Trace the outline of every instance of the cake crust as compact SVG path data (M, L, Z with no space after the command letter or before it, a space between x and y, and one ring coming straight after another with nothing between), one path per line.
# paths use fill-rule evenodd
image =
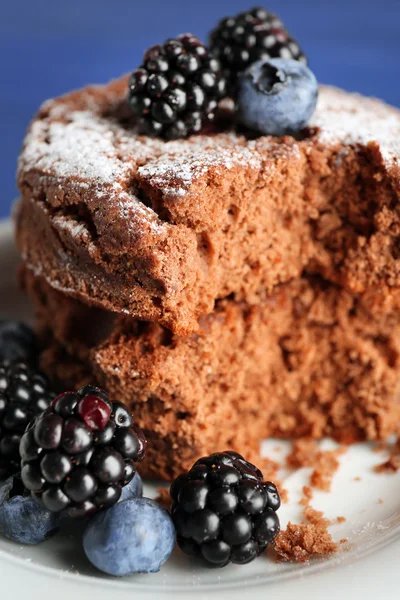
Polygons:
M125 101L126 77L104 86L89 87L44 104L29 129L19 161L18 181L22 199L16 212L18 244L27 267L57 290L112 311L161 324L182 335L198 330L198 316L211 312L217 300L234 293L237 300L260 304L275 286L300 276L302 272L317 273L357 294L383 287L389 292L400 285L399 241L400 237L400 112L377 101L323 86L313 123L300 139L264 136L253 140L233 131L216 131L171 143L138 135Z

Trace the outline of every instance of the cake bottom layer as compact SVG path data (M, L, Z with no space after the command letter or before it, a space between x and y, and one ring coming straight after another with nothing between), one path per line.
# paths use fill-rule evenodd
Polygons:
M383 439L398 429L400 421L400 312L380 310L319 278L304 277L278 287L262 306L253 307L230 299L218 302L214 312L200 319L201 333L181 338L155 324L137 321L87 306L52 289L41 279L24 270L21 278L35 305L38 329L43 345L41 361L44 371L72 388L90 381L104 387L113 398L128 403L150 442L148 454L142 469L143 475L171 479L189 467L199 456L231 447L246 454L246 449L266 436L295 437L309 435L318 438L327 435L345 442Z

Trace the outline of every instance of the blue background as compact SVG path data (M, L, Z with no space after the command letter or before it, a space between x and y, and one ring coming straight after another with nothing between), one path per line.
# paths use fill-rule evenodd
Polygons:
M251 7L254 3L239 0L0 0L0 157L1 171L0 218L8 214L11 201L16 195L15 178L16 160L27 124L43 100L87 83L104 82L134 68L140 61L143 50L150 45L182 32L190 31L204 39L219 18ZM348 89L381 97L400 107L400 0L268 0L263 6L279 14L309 56L310 64L320 81L332 83Z

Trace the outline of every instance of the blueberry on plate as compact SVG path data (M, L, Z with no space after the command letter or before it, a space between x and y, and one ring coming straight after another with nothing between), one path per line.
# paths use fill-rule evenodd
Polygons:
M22 544L36 545L48 539L54 535L58 529L60 521L60 517L49 512L40 506L29 496L23 496L23 485L19 478L10 477L0 488L0 534L15 542Z
M238 121L243 125L259 133L278 136L296 133L305 127L313 114L316 106L318 95L318 85L315 75L307 66L298 61L290 59L265 59L255 63L239 76L238 105Z
M83 544L84 550L90 562L99 570L114 576L124 576L136 573L158 572L162 564L169 558L175 545L175 529L169 513L152 500L145 498L137 498L118 503L110 509L97 513L87 524L83 537Z
M35 363L36 353L36 340L33 331L27 326L19 322L0 319L0 360L6 360L10 361L19 360L25 360L31 363Z
M128 500L135 498L139 498L143 496L143 482L138 472L136 472L133 479L127 485L122 488L121 493L120 502Z

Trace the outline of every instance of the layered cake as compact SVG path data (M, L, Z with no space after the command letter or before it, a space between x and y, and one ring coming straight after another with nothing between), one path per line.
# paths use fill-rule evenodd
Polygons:
M94 382L131 407L149 442L143 474L170 479L189 468L198 457L227 447L245 453L250 438L257 443L266 436L331 436L347 442L385 438L397 429L400 415L400 112L384 103L317 83L297 45L284 29L277 30L265 10L243 17L255 55L241 53L248 63L236 69L224 60L235 54L227 44L234 21L226 20L213 43L223 65L193 36L185 35L150 49L134 74L101 86L88 87L44 104L29 128L19 160L18 181L21 197L16 210L16 237L23 261L22 282L34 302L43 347L42 366L49 375L71 386ZM266 44L272 44L269 57L264 57Z
M258 304L278 284L300 276L303 271L317 273L356 294L384 287L390 297L400 286L399 236L400 230L399 196L400 192L400 113L383 103L327 87L320 88L318 107L309 128L297 136L252 138L227 129L172 142L139 134L125 99L127 82L125 78L104 86L91 87L45 103L29 129L19 161L18 180L21 196L17 219L17 240L24 262L32 272L45 278L53 288L103 308L160 324L183 336L197 329L199 315L211 313L217 300L234 294L236 299Z
M140 321L88 306L54 289L44 280L25 270L22 278L35 307L40 334L45 346L41 364L50 375L72 387L94 382L131 407L148 440L147 458L140 467L143 474L171 480L192 465L198 457L212 453L217 439L219 448L233 448L245 454L250 444L269 435L288 437L331 435L344 442L385 438L398 427L400 416L399 390L400 378L400 314L398 310L386 311L316 276L306 276L278 286L262 304L252 305L231 299L220 300L212 314L199 318L200 331L185 337L178 336L158 324Z

